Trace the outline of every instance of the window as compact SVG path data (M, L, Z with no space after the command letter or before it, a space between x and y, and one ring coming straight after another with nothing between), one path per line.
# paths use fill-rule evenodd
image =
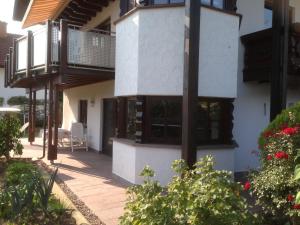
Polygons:
M197 138L197 142L199 145L204 144L230 144L232 140L231 130L232 128L232 118L231 114L232 114L230 105L231 101L225 100L215 99L217 100L211 99L200 99L197 106L198 115L196 123L197 123L197 132L196 134Z
M201 0L201 3L205 5L211 6L217 8L223 9L224 7L224 0Z
M272 8L268 7L265 7L264 10L264 27L265 29L272 28L272 19L273 13Z
M143 96L145 97L127 98L119 117L126 113L126 117L124 125L124 137L128 139L137 140L137 135L141 136L141 140L137 142L145 143L166 144L181 144L182 134L182 97L155 96ZM196 137L198 145L223 144L232 144L232 137L233 119L232 114L233 108L232 99L199 98L197 109L197 117L195 121L197 125ZM122 125L117 129L123 130ZM137 101L137 98L144 100ZM140 115L143 115L141 120Z
M145 138L147 142L156 143L176 144L180 144L181 140L181 127L182 119L181 112L182 110L181 97L148 97L146 100L146 117L145 121L146 129L146 136Z
M136 128L136 99L134 98L127 100L126 113L126 138L133 140L135 140Z
M83 125L86 129L87 125L87 109L88 101L86 100L80 100L79 103L79 114L78 119L79 117L78 121L83 124Z

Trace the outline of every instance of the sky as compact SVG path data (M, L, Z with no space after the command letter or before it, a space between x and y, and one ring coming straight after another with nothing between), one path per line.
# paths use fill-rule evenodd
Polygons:
M21 29L21 22L13 21L12 16L13 18L13 14L14 0L0 0L0 20L3 21L7 22L8 24L7 30L9 34L10 33L25 34L26 32L26 31Z

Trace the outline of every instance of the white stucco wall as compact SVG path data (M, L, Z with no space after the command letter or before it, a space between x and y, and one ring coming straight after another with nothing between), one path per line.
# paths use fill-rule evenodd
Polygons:
M184 7L177 7L175 8L145 9L137 11L117 24L116 75L116 83L115 96L138 95L182 95L183 83L184 39ZM219 12L203 7L201 17L200 67L199 88L199 96L222 97L228 97L232 98L236 97L236 92L239 27L239 17Z
M250 169L259 167L259 160L256 154L258 151L258 139L260 132L269 124L270 106L270 84L260 84L256 82L243 82L244 52L244 47L240 42L239 51L239 58L238 81L237 97L234 103L234 123L233 136L239 146L235 151L235 171L246 171ZM243 17L240 34L241 36L250 33L263 29L264 25L264 14L264 0L238 0L238 13L242 13ZM300 100L300 93L295 90L288 90L287 106Z
M109 98L113 97L114 87L114 81L108 81L106 82L98 83L65 90L63 94L63 123L62 128L70 130L72 122L77 122L78 118L79 100L88 100L87 130L88 140L89 147L99 151L102 147L102 100L105 98ZM94 104L92 106L91 101L94 100Z
M139 21L139 12L138 12L131 16L129 21L125 23L121 22L117 24L116 45L116 57L115 80L115 96L128 95L135 95L138 91L137 92L138 84L138 70L139 58L138 53Z
M155 179L159 181L162 185L166 185L175 174L172 170L171 167L173 161L181 158L181 150L180 146L172 147L173 146L151 145L153 146L130 143L126 143L122 141L115 139L113 143L113 173L132 183L138 184L142 183L143 179L139 175L145 166L148 165L154 170L156 175ZM215 149L207 150L203 149L197 151L197 159L198 159L207 155L211 155L214 156L216 163L216 169L226 170L230 171L234 171L234 149Z
M0 97L3 97L5 100L4 104L6 104L6 102L10 97L17 96L25 96L25 89L17 88L5 88L4 85L5 73L4 68L0 68Z

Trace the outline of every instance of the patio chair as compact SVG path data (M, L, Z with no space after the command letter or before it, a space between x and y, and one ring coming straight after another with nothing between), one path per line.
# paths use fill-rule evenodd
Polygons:
M73 152L75 148L79 149L80 148L85 148L87 152L88 150L88 142L87 137L84 132L84 128L82 123L72 123L71 129L70 140L72 152Z
M29 122L28 122L24 124L19 130L22 134L29 126Z

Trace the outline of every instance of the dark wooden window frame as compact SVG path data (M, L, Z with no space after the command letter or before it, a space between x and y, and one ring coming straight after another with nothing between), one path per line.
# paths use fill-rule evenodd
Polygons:
M151 111L150 113L152 99L160 99L176 101L180 101L181 106L182 104L182 97L178 96L137 96L135 97L122 97L118 99L118 138L123 138L127 139L127 109L128 105L127 103L128 99L132 100L136 100L137 104L136 103L137 116L139 113L141 117L136 119L137 122L136 127L136 137L135 141L138 143L151 144L158 144L181 145L181 135L179 139L169 138L165 136L160 138L156 138L151 135ZM207 102L209 103L216 102L220 103L221 109L220 116L219 131L219 140L214 140L208 139L204 142L198 143L199 146L204 145L229 145L233 144L233 137L232 133L233 125L233 99L221 98L209 98L199 97L199 102ZM209 123L208 127L212 125Z
M78 108L78 121L82 123L85 128L87 127L88 107L88 100L84 99L80 99L79 101ZM85 109L81 108L84 107L83 106L87 108ZM85 110L86 112L82 111Z
M185 1L184 0L180 3L181 2L172 2L172 0L168 0L167 3L156 4L154 1L155 0L144 0L139 2L141 3L137 4L135 0L121 0L120 3L120 16L122 16L137 7L150 6L160 6L177 5L181 5L185 4ZM217 0L211 0L211 2L208 6L208 4L203 4L201 5L206 6L211 8L215 8L219 10L229 11L232 12L236 12L237 9L236 4L237 0L223 0L223 8L218 8L214 6L213 2Z

